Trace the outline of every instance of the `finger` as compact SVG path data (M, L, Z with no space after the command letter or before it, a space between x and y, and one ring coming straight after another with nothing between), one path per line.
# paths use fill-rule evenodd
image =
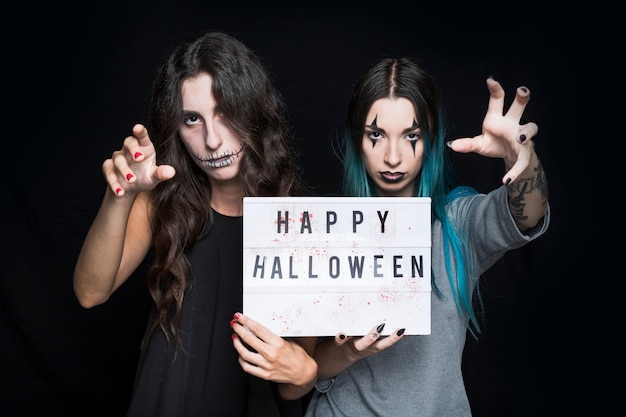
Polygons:
M384 323L379 324L376 328L375 327L371 333L370 331L370 337L373 339L378 339L381 335L386 323L382 322Z
M385 323L382 323L377 326L371 329L370 332L365 335L358 340L354 344L356 349L360 351L364 350L377 341L381 335L382 330L384 329Z
M279 336L269 330L259 323L246 316L241 313L236 313L233 319L234 325L231 325L241 339L243 343L247 345L249 349L256 353L260 353L262 357L271 356L276 349L280 349L284 340Z
M131 183L136 181L135 173L131 169L129 163L130 163L129 158L133 158L129 152L129 147L132 148L136 143L136 139L133 137L127 137L124 142L123 151L117 151L113 153L112 159L116 173L119 176L125 179L127 183Z
M249 346L249 342L254 338L256 338L248 328L236 320L234 318L230 323L231 327L236 334L232 335L238 337L241 341L241 343L244 343Z
M135 124L132 129L133 136L134 136L138 139L139 146L147 146L151 144L151 141L147 130L145 126L141 124Z
M397 329L392 333L388 336L378 340L376 347L380 350L384 350L398 342L398 341L404 337L405 329L404 328L400 329Z
M526 170L530 164L531 158L531 154L530 150L533 145L531 141L527 141L527 144L523 145L519 151L517 155L517 159L515 163L502 178L502 183L507 185L514 181L518 178L520 174Z
M246 352L248 351L242 343L237 333L233 333L231 337L232 339L233 346L237 352L240 356Z
M254 320L243 314L238 312L233 317L235 321L244 326L252 333L257 337L267 342L279 337L264 326Z
M348 336L343 333L338 333L335 337L335 343L337 346L341 346L351 339L352 338Z
M474 152L479 149L479 142L477 139L481 136L476 136L472 138L460 138L450 141L446 143L449 148L456 152L461 153L467 153Z
M119 180L119 176L115 169L115 167L112 159L108 159L103 162L102 167L102 171L105 179L107 183L111 189L116 195L120 196L124 195L124 189L122 185Z
M142 147L144 147L152 145L147 130L144 126L140 124L135 124L132 129L132 135L127 137L124 142L124 147L131 160L135 161L139 161L143 160L145 156Z
M521 118L526 106L529 101L530 97L530 90L526 87L522 86L517 88L515 98L509 109L505 115L519 121Z
M133 136L129 136L124 139L122 150L114 152L113 161L118 172L128 183L133 183L136 179L135 173L130 168L130 164L139 158L143 159L143 153L139 151L139 144L137 138Z
M240 357L239 356L238 361L243 371L249 374L262 379L267 379L267 373L263 371L263 369L254 364L251 363L246 361Z
M490 93L490 98L488 104L488 108L487 113L494 113L499 115L503 115L505 93L502 87L499 82L490 77L486 81L488 89Z
M521 126L519 131L518 140L519 143L526 143L533 139L537 135L538 131L538 125L532 121Z
M238 336L234 334L233 337L233 345L239 355L238 361L243 371L252 375L265 379L268 377L265 370L261 367L258 361L263 357L254 352L250 351L244 343L242 343Z
M251 375L267 380L272 380L272 376L270 371L246 357L250 356L250 352L246 352L244 356L239 355L238 361L243 371ZM255 356L260 357L260 356L255 354L251 354Z

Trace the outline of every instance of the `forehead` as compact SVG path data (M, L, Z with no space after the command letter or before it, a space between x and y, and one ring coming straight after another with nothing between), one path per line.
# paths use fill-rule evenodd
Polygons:
M212 77L206 73L202 73L197 76L184 80L181 87L181 96L184 109L200 109L206 106L210 106L215 102L212 93Z
M366 119L366 124L371 125L375 119L378 127L389 129L393 127L397 127L403 129L412 126L414 120L417 121L416 113L411 101L405 98L383 98L375 101L369 109Z

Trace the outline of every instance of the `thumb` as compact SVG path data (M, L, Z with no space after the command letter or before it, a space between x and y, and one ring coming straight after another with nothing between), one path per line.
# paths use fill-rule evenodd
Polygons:
M474 152L477 145L478 141L474 140L478 137L469 138L468 136L464 138L459 138L446 142L446 145L454 151L460 153L467 153Z
M160 182L168 180L172 178L173 178L176 173L176 171L174 167L170 165L159 165L161 166L157 166L155 170L154 169L153 177L156 181Z

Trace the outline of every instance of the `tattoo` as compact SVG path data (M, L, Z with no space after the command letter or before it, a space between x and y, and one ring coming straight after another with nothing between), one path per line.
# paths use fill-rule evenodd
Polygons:
M536 175L532 177L524 178L519 178L514 182L507 185L509 197L509 205L514 219L521 221L527 220L528 216L524 214L524 209L526 205L525 196L536 190L540 192L543 201L542 204L545 205L548 200L548 188L544 170L540 160L537 165L533 170Z
M548 200L548 187L547 182L543 168L541 162L539 161L538 166L534 170L536 173L535 187L540 190L543 200L544 206Z
M509 184L508 188L509 198L509 204L513 217L517 220L525 220L528 218L524 214L524 209L525 205L524 196L529 184L529 180L520 178L513 183Z

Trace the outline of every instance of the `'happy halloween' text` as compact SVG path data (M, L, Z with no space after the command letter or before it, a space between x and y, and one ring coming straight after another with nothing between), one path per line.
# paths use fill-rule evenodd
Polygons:
M380 253L383 249L370 248L371 250L365 254L353 255L348 251L330 256L320 252L315 255L292 254L298 250L291 247L291 253L284 253L268 256L256 254L251 273L252 278L267 279L297 279L301 277L315 279L320 277L325 278L337 279L344 275L352 279L373 278L407 278L424 277L423 254L410 253L387 255ZM289 234L289 211L282 211L277 211L276 233L285 235ZM309 211L301 211L299 234L310 234L314 233ZM351 233L356 235L358 226L364 222L364 213L359 210L353 210L351 214ZM338 217L336 211L326 211L325 218L325 233L329 234L338 222ZM385 234L385 224L389 211L376 211L380 227L377 233Z

